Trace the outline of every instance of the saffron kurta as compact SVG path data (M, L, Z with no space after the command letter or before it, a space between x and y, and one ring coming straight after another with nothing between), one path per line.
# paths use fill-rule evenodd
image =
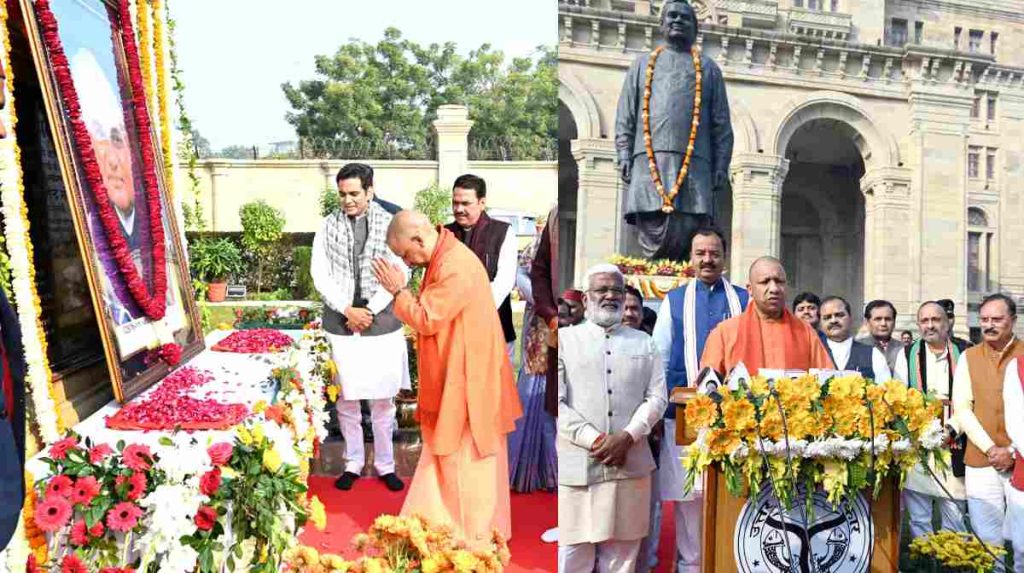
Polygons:
M506 435L513 430L522 411L507 355L501 325L496 314L488 276L478 258L448 231L440 228L441 237L427 269L418 299L403 289L395 299L395 315L417 332L420 385L419 417L425 446L402 510L403 515L421 514L431 520L449 523L471 544L487 543L494 527L507 539L511 536L510 501L508 488Z

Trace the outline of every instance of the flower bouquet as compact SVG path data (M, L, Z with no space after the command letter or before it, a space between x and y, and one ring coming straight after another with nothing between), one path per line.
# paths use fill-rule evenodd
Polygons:
M239 353L276 353L292 348L295 343L291 337L274 329L261 328L250 330L236 331L212 347L213 351Z
M907 472L918 463L934 460L938 472L949 468L949 451L942 448L945 436L939 418L942 402L894 380L875 385L858 375L836 376L822 384L815 375L781 379L773 383L758 375L732 392L723 386L720 404L707 394L699 394L686 403L686 423L699 431L684 464L688 474L684 488L689 493L695 481L711 464L721 464L730 493L735 496L758 490L765 479L770 481L778 498L790 509L798 484L812 491L820 484L833 505L849 502L860 490L871 488L877 498L885 476L897 475L901 486Z
M999 546L984 544L971 534L951 531L941 531L936 533L929 533L912 541L910 545L911 557L934 567L933 571L987 573L995 570L997 559L1001 560L1006 553L1005 549Z
M615 255L608 260L617 266L626 277L626 282L639 290L645 299L663 299L669 291L685 283L694 276L694 268L688 263L681 263L668 260L650 261L645 259L625 257L620 255Z
M300 330L308 323L319 316L319 312L312 309L295 307L278 308L274 307L248 307L244 309L239 308L235 310L235 317L234 328L241 330L247 330L259 328L266 328L278 330Z
M387 572L420 573L465 572L483 573L503 571L510 559L510 553L503 537L496 530L486 548L471 550L462 542L455 539L450 528L433 524L419 516L403 517L380 515L367 533L357 535L353 541L356 549L364 554L355 561L347 561L337 555L321 554L311 547L300 546L291 550L285 557L285 571L300 573L354 572L358 573Z

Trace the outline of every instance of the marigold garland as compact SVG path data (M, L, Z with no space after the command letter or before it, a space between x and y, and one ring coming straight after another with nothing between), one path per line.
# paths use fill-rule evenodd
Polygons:
M153 38L150 27L150 18L151 14L148 0L137 0L136 7L136 15L138 39L137 41L141 72L145 89L146 99L150 109L154 108L153 90L154 88L152 66L151 42Z
M163 210L155 169L150 121L128 1L119 0L120 32L126 58L134 108L134 116L143 166L143 180L149 212L149 220L152 248L153 293L136 267L121 230L119 220L110 202L105 183L101 174L90 134L83 120L77 93L60 37L58 24L49 6L49 0L39 0L34 5L43 38L76 145L88 185L93 196L113 256L133 298L150 320L159 321L164 317L166 309L167 273L165 255L165 241L162 217Z
M702 79L702 68L700 58L700 51L695 47L691 47L690 51L695 71L695 94L692 115L691 129L683 163L670 193L666 194L654 153L650 123L650 101L652 94L652 85L656 62L664 47L660 46L651 53L647 66L644 98L643 105L643 125L646 155L648 159L650 172L656 188L663 201L662 211L667 214L674 211L673 202L687 174L694 149L701 107Z
M153 48L155 55L156 97L159 122L161 150L165 169L165 185L169 199L174 202L174 178L171 124L169 109L170 96L168 90L168 85L165 60L165 33L161 0L152 0L153 20Z
M47 351L47 343L41 321L41 304L36 288L33 248L30 238L27 207L25 203L20 151L15 136L16 118L13 88L14 77L10 59L11 50L8 26L8 12L5 4L0 3L0 23L3 39L3 65L7 78L3 87L6 103L1 113L9 137L0 140L0 204L3 214L5 236L9 251L12 270L11 283L14 301L22 331L22 340L27 371L26 381L41 439L47 444L56 441L64 430L64 423L56 409Z

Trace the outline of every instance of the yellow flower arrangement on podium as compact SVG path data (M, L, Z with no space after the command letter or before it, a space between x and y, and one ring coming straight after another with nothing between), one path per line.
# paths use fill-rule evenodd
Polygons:
M722 385L720 394L698 394L686 403L686 424L699 432L683 464L688 471L687 492L693 488L696 479L713 464L721 464L730 493L736 497L759 489L764 480L770 481L779 499L790 508L794 492L803 484L810 491L823 486L830 502L838 506L867 488L879 495L884 478L894 474L902 485L906 472L919 463L933 461L940 472L949 467L949 451L942 448L945 437L940 421L941 401L894 380L877 385L858 375L835 376L822 384L816 375L806 374L796 378L783 377L773 382L757 375L733 391Z

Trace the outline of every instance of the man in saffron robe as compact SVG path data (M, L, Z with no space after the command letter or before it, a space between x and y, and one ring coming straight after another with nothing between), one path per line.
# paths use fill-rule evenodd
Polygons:
M711 333L707 339L701 361L702 367L709 367L726 376L741 361L751 374L756 374L760 368L807 370L814 368L833 369L833 363L812 327L792 314L786 306L786 273L779 259L766 256L755 260L748 273L748 289L754 304L748 305L743 314L720 323Z
M447 523L474 549L488 545L495 530L506 540L511 536L510 502L506 435L515 429L515 421L522 413L510 362L507 357L502 327L495 309L489 278L479 259L448 230L433 226L425 215L411 210L396 214L388 230L388 247L408 265L426 268L418 297L409 292L403 272L381 258L374 262L374 271L383 288L395 296L394 314L417 332L419 384L417 415L423 435L423 450L401 512L403 516L418 514L434 522Z

